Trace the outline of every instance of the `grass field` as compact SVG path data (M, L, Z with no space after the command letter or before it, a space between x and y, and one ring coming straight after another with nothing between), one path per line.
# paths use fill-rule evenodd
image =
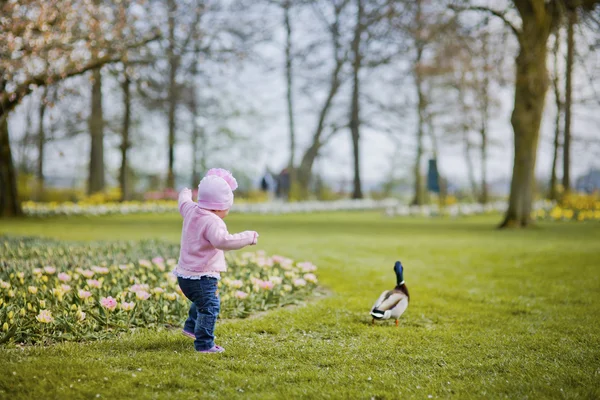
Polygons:
M455 220L386 219L375 213L339 213L327 214L275 216L231 215L227 221L231 232L251 228L261 233L258 249L316 263L320 281L331 293L327 298L313 300L304 306L280 309L248 319L229 321L217 325L217 342L228 350L220 355L196 354L189 339L172 330L142 330L111 341L38 347L0 349L0 398L12 399L51 398L206 398L305 399L488 398L600 398L600 224L553 223L522 231L495 231L498 218L483 217ZM100 240L154 238L178 242L181 224L179 215L87 217L0 221L0 233L45 236L68 240ZM399 258L405 266L405 278L412 300L397 329L390 321L372 326L368 311L382 290L394 287L393 263Z

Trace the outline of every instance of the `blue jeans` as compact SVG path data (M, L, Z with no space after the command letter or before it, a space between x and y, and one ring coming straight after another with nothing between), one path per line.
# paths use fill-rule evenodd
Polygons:
M184 330L195 333L194 348L199 351L211 349L214 345L214 331L217 318L220 311L220 299L217 292L217 287L218 279L210 277L202 277L197 280L181 278L178 277L178 283L184 295L192 302L187 319L184 325Z

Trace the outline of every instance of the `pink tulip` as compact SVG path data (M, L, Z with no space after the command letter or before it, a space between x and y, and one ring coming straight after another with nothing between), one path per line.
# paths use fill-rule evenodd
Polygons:
M109 310L109 311L113 311L117 306L117 302L114 298L109 296L110 297L104 297L100 299L101 306Z

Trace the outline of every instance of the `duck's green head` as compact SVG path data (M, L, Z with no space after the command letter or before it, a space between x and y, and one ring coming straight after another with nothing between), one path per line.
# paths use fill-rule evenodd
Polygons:
M397 281L397 286L402 286L400 285L404 284L403 271L403 267L400 261L396 261L395 265L394 266L394 271L396 275Z

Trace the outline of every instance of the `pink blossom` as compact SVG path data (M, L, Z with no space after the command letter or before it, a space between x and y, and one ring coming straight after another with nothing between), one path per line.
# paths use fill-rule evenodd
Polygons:
M122 302L121 305L121 309L125 311L131 311L135 307L135 303L133 302Z
M56 272L56 268L52 266L45 266L43 269L45 270L43 271L50 275L54 274Z
M68 282L72 279L70 275L62 272L58 274L58 279L63 282Z
M150 268L152 267L152 263L148 260L144 259L139 259L141 260L138 260L139 265L143 267Z
M37 320L42 323L50 323L54 321L54 319L50 310L40 310L39 314L36 317Z
M64 293L65 291L65 293L70 291L71 290L71 286L64 284L63 284L59 287L61 288Z
M308 282L315 283L318 281L316 275L312 274L313 273L309 273L304 275L304 279Z
M235 292L234 297L238 299L246 299L244 298L248 297L248 293L241 291L240 292L239 290Z
M136 292L136 298L139 300L146 300L151 296L150 293L147 292L143 290L140 290Z
M113 297L109 296L110 297L104 297L100 299L101 306L109 310L109 311L113 311L117 306L117 302Z
M149 285L145 284L136 284L132 286L129 289L130 292L135 293L139 291L145 291L149 290Z
M86 299L92 296L92 293L88 291L80 289L79 288L78 293L79 298L84 299Z
M104 275L109 273L109 269L105 267L93 266L90 268L95 272L100 274L104 274Z
M93 277L95 273L93 271L89 270L82 270L81 273L85 278L89 279Z
M262 281L257 285L263 289L267 290L271 290L274 286L274 283L270 281Z
M162 264L164 263L164 259L161 257L155 257L151 259L154 264Z
M87 283L89 287L95 288L99 288L102 286L102 282L101 282L97 280L89 279L85 282Z
M299 278L300 279L295 279L293 282L294 286L301 287L306 286L307 282L303 279Z

